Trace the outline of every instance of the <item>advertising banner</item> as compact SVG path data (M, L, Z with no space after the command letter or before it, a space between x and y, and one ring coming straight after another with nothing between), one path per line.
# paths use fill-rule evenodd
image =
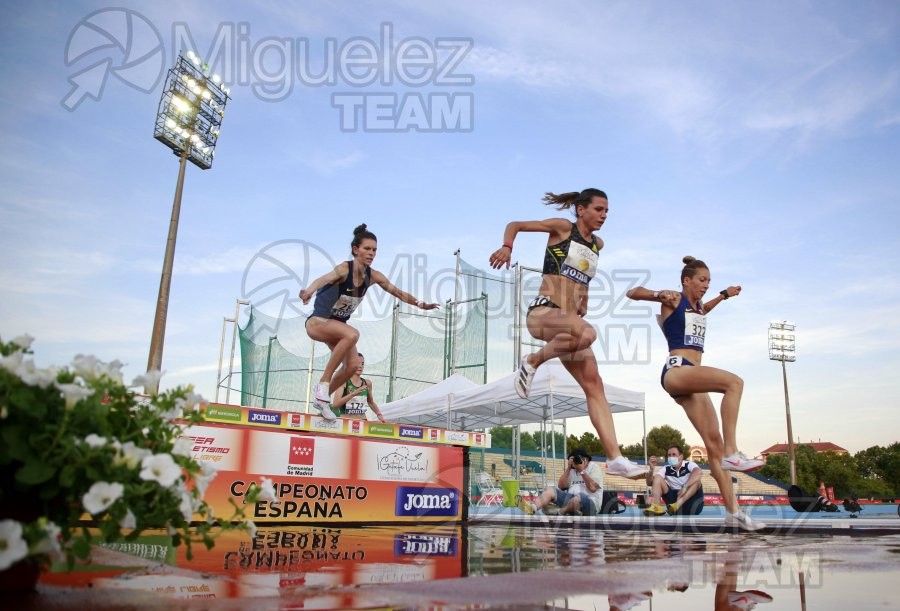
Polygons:
M242 424L256 427L327 433L339 435L350 435L369 438L406 440L424 443L447 444L486 448L490 448L490 435L482 432L453 431L438 428L389 423L371 422L357 419L341 418L327 420L319 415L226 405L211 403L206 405L204 412L207 421L214 423L231 424Z
M206 491L205 500L214 507L226 507L230 498L241 504L250 486L266 477L273 482L277 501L262 501L246 513L256 522L300 523L319 522L364 523L422 522L439 523L461 521L466 507L462 495L465 488L465 447L417 443L393 438L382 440L364 437L323 435L309 432L207 423L187 429L194 458L213 461L219 472Z
M378 584L422 582L466 576L467 551L461 527L457 525L405 526L349 528L321 526L260 527L254 535L233 531L221 533L212 549L194 544L192 560L187 560L184 547L172 548L170 538L163 536L142 536L137 541L105 546L114 553L103 556L104 549L99 550L104 566L85 571L68 571L64 564L42 574L41 583L72 587L90 587L96 590L121 589L137 590L171 599L192 600L242 599L251 608L257 598L263 606L274 600L282 601L279 608L369 608L375 603L365 589L345 587Z

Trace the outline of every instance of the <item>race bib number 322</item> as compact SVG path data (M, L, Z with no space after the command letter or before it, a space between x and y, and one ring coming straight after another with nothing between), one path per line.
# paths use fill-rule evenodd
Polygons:
M698 347L702 348L704 346L706 327L706 315L689 312L685 312L684 344L687 346Z

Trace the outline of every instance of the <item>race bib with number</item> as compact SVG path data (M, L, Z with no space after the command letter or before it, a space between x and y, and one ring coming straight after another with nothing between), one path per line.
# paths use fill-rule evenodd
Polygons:
M345 405L345 413L349 416L354 416L358 417L365 416L368 408L368 404L367 397L361 395L357 395L348 401Z
M684 341L685 346L703 348L704 346L706 327L706 316L702 314L698 314L693 312L685 312L685 318Z
M584 285L588 284L595 274L598 260L598 254L591 248L571 240L568 248L568 252L560 271L560 274Z
M336 300L331 313L332 317L342 320L348 320L352 314L362 301L362 297L358 297L347 295L342 295Z

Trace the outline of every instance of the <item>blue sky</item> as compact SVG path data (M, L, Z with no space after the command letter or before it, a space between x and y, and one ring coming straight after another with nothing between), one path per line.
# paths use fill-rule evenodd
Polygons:
M73 74L106 56L117 70L130 61L121 50L89 48L83 27L87 16L114 28L108 5L98 2L4 3L0 60L8 84L0 93L0 125L6 149L0 164L0 333L7 338L28 331L42 364L64 364L79 352L127 362L126 378L142 373L146 361L178 160L151 136L162 82L147 84L174 60L173 24L185 24L203 55L230 23L243 34L218 39L235 53L231 95L212 171L187 168L164 355L165 385L192 383L209 399L214 393L222 321L248 286L245 273L255 254L281 239L309 242L338 260L344 256L354 225L366 221L380 238L376 268L387 271L404 255L425 255L432 278L453 267L453 250L485 268L507 221L552 216L540 203L542 193L599 187L611 196L601 266L604 270L647 269L651 288L677 288L681 257L690 253L710 264L715 290L740 283L745 291L711 315L706 363L735 371L747 381L738 438L751 455L786 438L780 367L767 359L766 334L770 319L788 319L798 324L798 358L788 371L795 436L805 440L830 440L853 451L897 441L900 246L895 236L900 211L900 4L879 2L780 2L584 3L252 2L116 3L132 10L134 52L153 49L152 23L165 51L107 77L97 100L85 97L70 111ZM436 76L419 86L347 83L345 67L321 57L329 39L339 48L356 39L378 42L385 25L412 49L467 48L449 74L464 82L449 83ZM361 114L354 129L343 129L337 96L368 96L373 128L404 108L375 106L390 93L431 101L470 100L471 118L426 132L364 129ZM665 347L655 331L648 364L621 363L602 368L607 383L647 392L647 425L672 424L697 443L686 417L657 384ZM540 265L542 242L537 236L521 236L514 257L528 267ZM411 292L441 303L452 296L446 284L425 280ZM617 417L620 442L633 443L641 436L638 417ZM297 68L303 60L335 77L333 84L312 85ZM292 77L280 70L279 51L293 44ZM591 321L601 328L611 320L596 315ZM586 418L569 432L588 429Z

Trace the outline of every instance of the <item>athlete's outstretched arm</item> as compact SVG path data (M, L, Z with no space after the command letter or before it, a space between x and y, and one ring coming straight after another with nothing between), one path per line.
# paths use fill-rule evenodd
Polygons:
M512 247L518 232L544 232L550 234L550 240L559 241L565 238L571 230L572 222L563 218L552 218L541 221L517 221L511 222L506 226L503 236L503 245L492 254L489 260L492 268L499 269L504 265L509 268L511 260Z
M382 273L372 269L371 272L372 282L380 287L391 295L410 305L414 305L425 310L432 310L440 307L439 303L427 303L418 299L412 295L394 286Z
M730 286L726 289L722 291L714 298L704 304L704 311L707 313L711 311L714 307L726 299L739 295L741 291L741 285L737 285L735 286Z
M633 300L638 300L658 302L668 307L673 308L677 307L680 300L681 294L676 291L669 290L655 291L642 287L635 287L626 291L626 296Z

